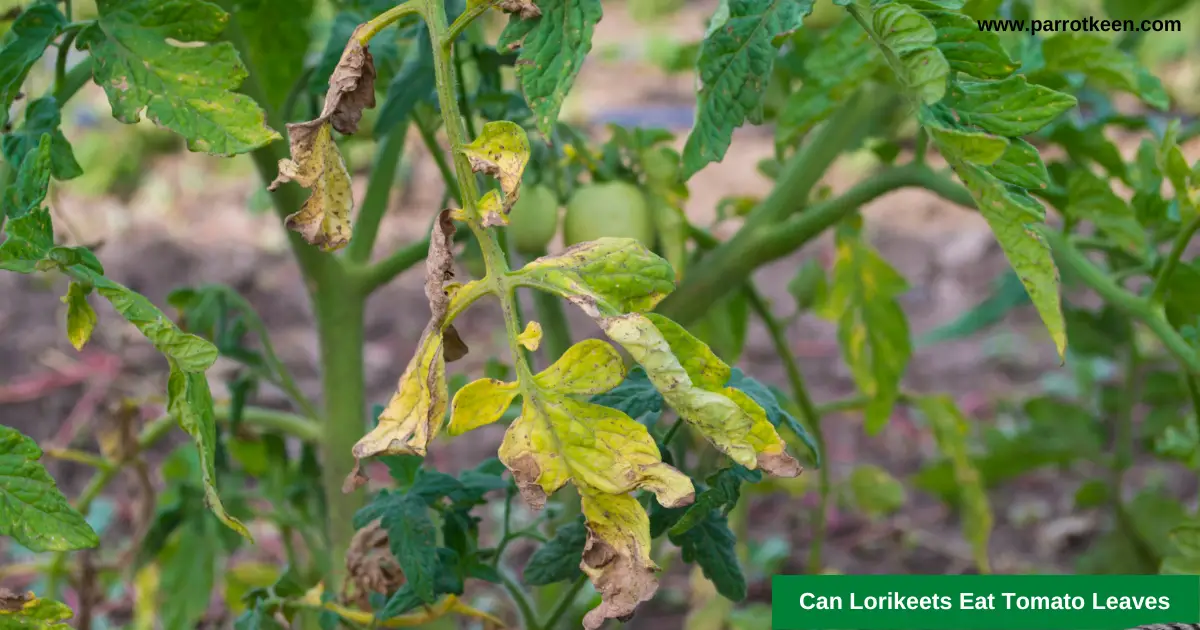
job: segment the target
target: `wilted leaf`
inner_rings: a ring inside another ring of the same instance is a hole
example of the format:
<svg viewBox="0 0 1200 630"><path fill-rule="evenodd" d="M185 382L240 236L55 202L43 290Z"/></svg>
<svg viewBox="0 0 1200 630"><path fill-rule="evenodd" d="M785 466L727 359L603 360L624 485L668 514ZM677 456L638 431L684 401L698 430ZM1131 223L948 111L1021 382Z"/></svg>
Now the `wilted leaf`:
<svg viewBox="0 0 1200 630"><path fill-rule="evenodd" d="M967 422L949 396L923 397L919 402L920 408L929 421L939 447L952 463L962 505L964 534L973 550L976 563L981 572L988 573L990 565L988 547L993 521L992 513L980 475L968 453L966 442Z"/></svg>
<svg viewBox="0 0 1200 630"><path fill-rule="evenodd" d="M0 626L8 630L65 630L71 627L65 623L73 617L72 611L65 605L56 601L37 598L32 592L16 593L6 588L0 588Z"/></svg>
<svg viewBox="0 0 1200 630"><path fill-rule="evenodd" d="M560 527L552 538L536 550L525 566L523 574L523 581L532 586L543 586L557 582L573 580L581 574L580 565L587 537L587 531L584 520L580 520Z"/></svg>
<svg viewBox="0 0 1200 630"><path fill-rule="evenodd" d="M144 112L151 120L187 138L189 149L224 156L251 151L280 137L266 125L263 110L247 95L234 92L248 75L231 42L216 42L230 16L212 3L196 0L98 0L99 19L82 30L77 39L78 47L91 51L95 82L106 91L115 118L125 123L137 123Z"/></svg>
<svg viewBox="0 0 1200 630"><path fill-rule="evenodd" d="M802 19L812 11L814 0L730 0L722 6L728 7L728 14L718 28L711 27L701 46L697 70L700 84L697 100L696 122L683 151L683 179L687 180L706 165L723 159L731 141L733 130L742 125L747 118L759 117L768 80L778 53L773 43L774 38L799 27Z"/></svg>
<svg viewBox="0 0 1200 630"><path fill-rule="evenodd" d="M99 542L97 535L78 512L71 507L39 460L43 452L32 440L11 427L0 425L0 534L12 537L16 542L33 551L65 551L95 547Z"/></svg>
<svg viewBox="0 0 1200 630"><path fill-rule="evenodd" d="M516 14L522 19L527 20L542 16L541 9L531 0L500 0L494 5L504 12ZM477 0L481 2L487 0Z"/></svg>
<svg viewBox="0 0 1200 630"><path fill-rule="evenodd" d="M77 282L70 282L67 295L61 299L67 306L67 330L69 340L77 350L81 350L90 338L97 321L97 317L95 312L87 301L87 296L92 288Z"/></svg>
<svg viewBox="0 0 1200 630"><path fill-rule="evenodd" d="M53 3L39 3L28 7L17 17L4 37L0 51L0 128L8 122L8 113L18 94L30 70L66 25L65 19Z"/></svg>
<svg viewBox="0 0 1200 630"><path fill-rule="evenodd" d="M856 227L844 226L837 231L836 251L831 285L824 304L819 306L818 311L824 318L838 322L838 336L843 356L859 389L871 399L865 411L865 425L868 433L875 433L886 425L899 394L900 382L911 355L912 349L907 320L896 298L909 288L904 278L862 240Z"/></svg>
<svg viewBox="0 0 1200 630"><path fill-rule="evenodd" d="M915 9L904 4L894 3L873 8L872 27L882 43L893 54L885 56L903 87L922 104L933 104L942 99L945 94L950 65L941 50L934 45L937 40L937 33L930 21Z"/></svg>
<svg viewBox="0 0 1200 630"><path fill-rule="evenodd" d="M674 272L668 263L634 239L605 237L594 241L580 243L568 248L560 254L538 258L512 274L509 278L519 285L529 286L560 295L590 314L614 315L634 311L650 310L674 288Z"/></svg>
<svg viewBox="0 0 1200 630"><path fill-rule="evenodd" d="M110 302L115 310L138 329L154 346L182 371L202 375L215 361L218 355L217 349L212 344L197 336L183 332L173 323L169 317L143 296L89 269L84 276L95 288L96 292Z"/></svg>
<svg viewBox="0 0 1200 630"><path fill-rule="evenodd" d="M701 342L672 321L656 314L630 314L621 316L601 317L597 321L608 336L626 349L645 369L650 380L670 406L719 449L738 463L750 469L762 468L773 475L791 477L800 474L800 465L785 451L785 445L766 416L765 411L747 395L726 385L731 370Z"/></svg>
<svg viewBox="0 0 1200 630"><path fill-rule="evenodd" d="M539 131L547 138L551 136L562 105L591 47L594 30L603 13L600 0L541 0L539 7L542 13L541 17L530 19L512 16L508 26L501 36L498 47L512 49L519 46L520 51L516 66L517 77L529 106L535 114Z"/></svg>
<svg viewBox="0 0 1200 630"><path fill-rule="evenodd" d="M583 625L588 630L597 630L608 619L619 619L631 615L639 603L651 599L659 586L655 574L657 567L650 556L649 519L637 500L626 494L589 493L582 493L581 505L587 522L587 535L581 568L589 577L602 598L602 604L585 615Z"/></svg>
<svg viewBox="0 0 1200 630"><path fill-rule="evenodd" d="M326 251L334 251L348 244L351 236L351 212L353 208L353 196L350 177L343 159L332 136L332 127L326 118L309 122L288 124L288 131L292 158L279 161L279 176L268 187L272 191L285 182L294 181L313 192L299 211L287 217L286 226L302 235L306 241Z"/></svg>
<svg viewBox="0 0 1200 630"><path fill-rule="evenodd" d="M485 173L495 178L500 182L503 195L503 214L507 215L519 196L522 176L530 155L530 147L524 129L515 123L507 121L494 121L485 124L481 133L471 144L464 146L461 150L468 158L473 171Z"/></svg>

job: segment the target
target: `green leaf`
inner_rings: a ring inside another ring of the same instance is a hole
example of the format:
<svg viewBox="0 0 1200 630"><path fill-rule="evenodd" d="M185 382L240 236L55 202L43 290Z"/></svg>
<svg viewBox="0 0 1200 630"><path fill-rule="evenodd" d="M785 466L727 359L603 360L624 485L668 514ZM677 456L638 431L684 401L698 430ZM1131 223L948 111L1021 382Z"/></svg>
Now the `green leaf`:
<svg viewBox="0 0 1200 630"><path fill-rule="evenodd" d="M47 195L52 166L52 138L44 134L39 139L38 143L21 157L18 167L16 180L4 190L2 213L9 219L17 219L38 209ZM10 232L8 236L16 236Z"/></svg>
<svg viewBox="0 0 1200 630"><path fill-rule="evenodd" d="M230 155L248 152L281 137L266 125L264 111L249 97L234 91L248 75L231 42L216 42L230 17L217 6L202 0L97 0L100 18L80 32L77 43L92 54L95 81L107 94L115 117L126 124L140 121L143 109L150 119L186 138L190 149L217 155ZM183 45L171 42L204 42L203 46Z"/></svg>
<svg viewBox="0 0 1200 630"><path fill-rule="evenodd" d="M1002 156L987 169L992 175L1009 184L1028 189L1038 189L1045 188L1049 182L1049 175L1037 149L1032 145L1019 138L1011 138Z"/></svg>
<svg viewBox="0 0 1200 630"><path fill-rule="evenodd" d="M937 40L937 33L932 23L913 8L902 4L886 4L874 10L872 17L872 28L888 52L885 56L894 73L909 93L922 104L932 104L941 100L945 94L950 65L941 50L933 45Z"/></svg>
<svg viewBox="0 0 1200 630"><path fill-rule="evenodd" d="M61 131L61 115L58 104L53 97L45 97L29 102L25 109L24 121L21 127L3 137L1 149L6 160L15 167L19 167L25 156L37 147L43 134L51 134L51 172L54 178L63 181L78 177L83 172L76 160L71 146Z"/></svg>
<svg viewBox="0 0 1200 630"><path fill-rule="evenodd" d="M880 56L869 35L852 20L844 20L825 34L803 60L802 86L790 94L779 115L776 132L777 142L788 143L807 132L824 120L861 87L879 68Z"/></svg>
<svg viewBox="0 0 1200 630"><path fill-rule="evenodd" d="M240 521L227 514L217 491L215 463L216 455L216 429L211 392L203 371L197 372L184 370L175 360L169 359L170 371L168 382L168 394L167 411L191 437L198 455L207 506L221 522L247 539L252 540L250 533Z"/></svg>
<svg viewBox="0 0 1200 630"><path fill-rule="evenodd" d="M145 297L91 270L81 275L92 284L100 295L110 301L114 309L146 336L178 369L184 372L201 374L215 362L218 353L216 347L199 337L183 332L160 310Z"/></svg>
<svg viewBox="0 0 1200 630"><path fill-rule="evenodd" d="M306 56L311 42L309 20L313 13L314 0L241 0L236 11L238 26L244 38L248 65L256 70L256 79L266 96L269 105L277 109L282 106L293 86L304 70Z"/></svg>
<svg viewBox="0 0 1200 630"><path fill-rule="evenodd" d="M189 515L173 542L159 558L160 574L160 598L159 608L162 612L162 623L164 630L188 630L196 627L208 610L212 591L216 584L216 573L217 559L223 555L222 544L214 523L205 513Z"/></svg>
<svg viewBox="0 0 1200 630"><path fill-rule="evenodd" d="M523 581L530 586L543 586L557 582L572 581L583 575L579 567L587 536L586 526L582 518L566 525L559 527L554 536L535 551L524 568Z"/></svg>
<svg viewBox="0 0 1200 630"><path fill-rule="evenodd" d="M904 278L862 240L857 226L845 225L838 230L835 259L830 289L825 301L818 309L818 314L838 324L838 336L844 358L860 390L871 399L865 411L867 433L875 434L887 423L899 394L899 384L912 352L907 320L896 299L909 288Z"/></svg>
<svg viewBox="0 0 1200 630"><path fill-rule="evenodd" d="M360 530L376 520L388 534L390 550L399 563L408 583L413 585L414 592L421 601L432 604L436 599L435 580L439 570L437 538L437 530L429 515L427 503L419 497L393 492L383 491L367 506L358 511L354 516L354 527Z"/></svg>
<svg viewBox="0 0 1200 630"><path fill-rule="evenodd" d="M8 122L8 112L15 100L31 68L42 56L44 51L60 33L66 21L53 3L36 3L21 12L3 39L4 46L0 50L0 128Z"/></svg>
<svg viewBox="0 0 1200 630"><path fill-rule="evenodd" d="M961 160L985 166L993 164L1001 158L1007 150L1009 144L1006 139L986 133L945 127L940 125L927 123L926 128L947 160Z"/></svg>
<svg viewBox="0 0 1200 630"><path fill-rule="evenodd" d="M683 150L684 180L689 179L706 165L723 159L732 139L733 131L749 118L758 116L777 53L773 41L778 36L799 27L800 20L811 12L815 0L727 0L728 15L718 29L715 19L702 44L697 69L700 81L695 124Z"/></svg>
<svg viewBox="0 0 1200 630"><path fill-rule="evenodd" d="M1147 234L1138 221L1133 210L1124 199L1114 193L1106 180L1102 179L1086 169L1074 169L1071 174L1068 186L1069 204L1065 211L1071 218L1089 220L1126 250L1139 256L1148 246Z"/></svg>
<svg viewBox="0 0 1200 630"><path fill-rule="evenodd" d="M237 618L234 622L234 630L284 630L283 627L266 608L261 602L256 604Z"/></svg>
<svg viewBox="0 0 1200 630"><path fill-rule="evenodd" d="M1139 64L1135 57L1119 49L1107 38L1096 33L1059 33L1042 41L1042 53L1045 59L1045 70L1055 72L1080 72L1101 87L1124 91L1137 96L1146 103L1162 111L1168 110L1170 100L1159 79Z"/></svg>
<svg viewBox="0 0 1200 630"><path fill-rule="evenodd" d="M963 78L956 82L951 90L946 103L964 124L977 126L987 131L1004 136L1020 136L1033 133L1076 105L1076 99L1072 96L1038 85L1029 83L1024 76L1017 75L998 81L977 81Z"/></svg>
<svg viewBox="0 0 1200 630"><path fill-rule="evenodd" d="M97 535L78 512L71 507L43 466L38 462L43 452L32 440L11 427L0 425L0 534L10 536L23 546L33 551L65 551L95 547L99 542Z"/></svg>
<svg viewBox="0 0 1200 630"><path fill-rule="evenodd" d="M736 538L729 528L727 518L715 511L709 511L705 518L682 534L669 536L670 540L681 549L683 561L699 565L703 573L714 585L719 593L727 599L737 602L744 600L747 594L746 582L739 564L736 551Z"/></svg>
<svg viewBox="0 0 1200 630"><path fill-rule="evenodd" d="M67 330L69 340L77 350L81 350L90 338L97 321L97 317L95 312L87 301L87 296L92 288L77 282L70 282L67 295L61 299L68 306L67 317Z"/></svg>
<svg viewBox="0 0 1200 630"><path fill-rule="evenodd" d="M866 514L873 517L886 516L900 509L907 500L907 494L903 485L883 468L869 464L857 466L851 474L848 482L855 505Z"/></svg>
<svg viewBox="0 0 1200 630"><path fill-rule="evenodd" d="M972 547L976 563L982 573L989 570L988 548L993 519L991 510L979 472L971 460L966 446L967 422L950 397L946 396L924 397L919 402L920 408L929 421L939 448L951 460L962 505L964 535Z"/></svg>
<svg viewBox="0 0 1200 630"><path fill-rule="evenodd" d="M632 418L640 420L649 415L656 421L662 411L665 400L654 386L641 366L635 366L627 374L624 380L615 388L608 392L592 396L590 402L615 409L623 412ZM649 420L643 420L644 424L649 424Z"/></svg>
<svg viewBox="0 0 1200 630"><path fill-rule="evenodd" d="M65 604L51 600L37 598L31 593L0 597L0 628L7 630L68 630L71 626L63 622L70 620L74 614Z"/></svg>
<svg viewBox="0 0 1200 630"><path fill-rule="evenodd" d="M708 478L709 487L698 494L693 504L687 507L683 515L667 532L674 537L681 536L707 519L710 512L715 511L723 515L731 511L740 498L740 493L743 482L756 483L762 480L761 471L752 471L738 465L723 469Z"/></svg>
<svg viewBox="0 0 1200 630"><path fill-rule="evenodd" d="M600 0L540 0L537 4L542 13L541 17L524 20L514 14L501 38L501 47L521 46L516 68L517 77L529 105L535 114L538 129L547 139L551 136L562 105L574 82L592 45L592 39L596 24L601 20L603 12Z"/></svg>
<svg viewBox="0 0 1200 630"><path fill-rule="evenodd" d="M1033 227L1045 221L1044 208L1029 196L1015 193L996 177L979 167L964 163L956 166L955 170L969 190L981 213L985 218L1039 313L1061 357L1065 357L1067 341L1064 321L1061 309L1058 272L1049 247L1043 238Z"/></svg>
<svg viewBox="0 0 1200 630"><path fill-rule="evenodd" d="M518 285L529 286L560 295L579 306L586 312L610 315L650 310L674 289L675 272L668 263L634 239L605 237L597 240L578 244L556 255L543 257L530 262L509 277Z"/></svg>
<svg viewBox="0 0 1200 630"><path fill-rule="evenodd" d="M739 390L747 395L762 407L771 423L777 428L783 425L787 426L796 436L800 438L813 454L817 467L820 467L823 455L818 448L816 442L806 428L790 413L781 405L775 393L765 385L752 377L748 376L741 369L734 367L732 371L727 386Z"/></svg>
<svg viewBox="0 0 1200 630"><path fill-rule="evenodd" d="M937 32L936 46L942 52L952 71L965 73L977 78L1002 79L1012 74L1020 65L1009 56L996 33L980 30L976 21L960 13L948 11L932 11L923 13Z"/></svg>

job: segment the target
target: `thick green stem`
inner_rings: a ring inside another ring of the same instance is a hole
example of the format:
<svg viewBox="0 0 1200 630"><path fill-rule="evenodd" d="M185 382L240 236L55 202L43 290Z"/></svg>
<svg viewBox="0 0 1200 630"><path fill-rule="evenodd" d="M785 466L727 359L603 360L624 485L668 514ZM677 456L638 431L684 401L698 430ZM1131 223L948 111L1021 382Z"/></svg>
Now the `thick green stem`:
<svg viewBox="0 0 1200 630"><path fill-rule="evenodd" d="M1150 298L1151 304L1161 304L1167 292L1170 278L1177 267L1184 252L1192 237L1200 226L1200 215L1197 215L1183 228L1177 236L1169 253L1159 273L1156 278Z"/></svg>
<svg viewBox="0 0 1200 630"><path fill-rule="evenodd" d="M346 256L349 261L360 264L370 260L372 252L382 220L387 210L397 171L403 152L408 129L407 121L397 126L387 135L378 149L353 236L347 248Z"/></svg>

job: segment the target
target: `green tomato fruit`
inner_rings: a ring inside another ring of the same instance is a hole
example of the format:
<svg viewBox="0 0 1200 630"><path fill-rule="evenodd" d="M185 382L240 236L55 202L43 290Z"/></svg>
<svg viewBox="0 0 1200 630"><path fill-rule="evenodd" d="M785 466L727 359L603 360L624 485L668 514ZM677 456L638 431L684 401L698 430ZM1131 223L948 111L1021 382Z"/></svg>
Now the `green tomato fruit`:
<svg viewBox="0 0 1200 630"><path fill-rule="evenodd" d="M605 237L634 238L647 247L654 246L655 232L653 218L641 190L636 186L626 182L614 181L580 187L573 195L568 203L564 223L564 240L568 246Z"/></svg>
<svg viewBox="0 0 1200 630"><path fill-rule="evenodd" d="M678 153L669 147L660 147L656 149L650 149L643 153L641 160L647 178L650 182L665 185L674 185L680 177L680 159Z"/></svg>
<svg viewBox="0 0 1200 630"><path fill-rule="evenodd" d="M558 225L558 201L556 195L550 188L538 185L522 189L520 196L510 211L508 229L518 252L529 255L541 255L557 231Z"/></svg>

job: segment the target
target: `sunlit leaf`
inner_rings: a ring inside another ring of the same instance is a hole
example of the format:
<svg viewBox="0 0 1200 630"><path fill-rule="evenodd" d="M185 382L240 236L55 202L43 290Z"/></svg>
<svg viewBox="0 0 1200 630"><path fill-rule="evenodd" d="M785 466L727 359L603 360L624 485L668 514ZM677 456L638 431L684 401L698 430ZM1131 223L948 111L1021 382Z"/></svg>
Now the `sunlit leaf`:
<svg viewBox="0 0 1200 630"><path fill-rule="evenodd" d="M16 542L33 551L65 551L95 547L99 542L97 535L78 512L71 507L39 460L43 454L34 441L11 427L0 425L0 534L12 537Z"/></svg>

